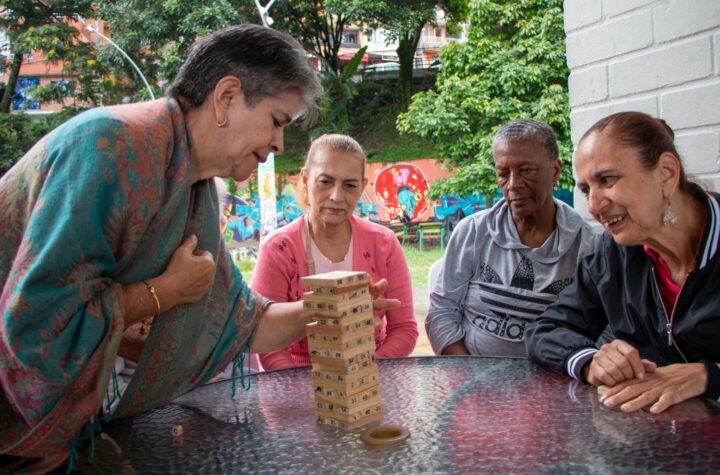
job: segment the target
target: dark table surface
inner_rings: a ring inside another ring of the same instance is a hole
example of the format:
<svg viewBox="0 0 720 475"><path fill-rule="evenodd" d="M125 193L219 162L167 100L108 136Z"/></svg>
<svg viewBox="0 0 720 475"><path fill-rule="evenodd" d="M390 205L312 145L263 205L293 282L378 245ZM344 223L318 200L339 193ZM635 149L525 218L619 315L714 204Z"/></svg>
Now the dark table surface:
<svg viewBox="0 0 720 475"><path fill-rule="evenodd" d="M379 364L386 423L400 424L410 431L410 439L395 447L377 448L366 446L359 437L367 427L347 432L316 423L310 367L263 373L251 377L251 388L248 392L239 387L234 401L230 398L231 386L229 381L202 386L165 407L104 425L105 433L96 445L93 473L317 473L367 474L406 473L594 473L720 473L720 405L701 399L690 400L659 416L642 411L627 415L600 405L595 388L583 385L522 359L466 357L420 358L381 360ZM170 433L174 424L183 426L183 435L175 438Z"/></svg>

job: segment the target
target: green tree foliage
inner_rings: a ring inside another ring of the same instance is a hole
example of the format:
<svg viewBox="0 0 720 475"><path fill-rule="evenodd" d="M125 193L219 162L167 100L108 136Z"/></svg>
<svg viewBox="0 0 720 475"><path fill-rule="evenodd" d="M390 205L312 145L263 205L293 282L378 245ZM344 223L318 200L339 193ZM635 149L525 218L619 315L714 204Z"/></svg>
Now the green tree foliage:
<svg viewBox="0 0 720 475"><path fill-rule="evenodd" d="M0 114L0 177L38 141L49 132L77 113L78 109L68 108L61 112L44 115L16 114Z"/></svg>
<svg viewBox="0 0 720 475"><path fill-rule="evenodd" d="M269 15L275 20L272 27L290 34L301 42L305 49L325 61L330 69L337 73L341 73L341 65L339 57L339 49L341 45L343 31L348 24L362 21L362 11L355 11L346 7L346 0L277 0L272 7ZM254 4L251 0L245 0L249 3Z"/></svg>
<svg viewBox="0 0 720 475"><path fill-rule="evenodd" d="M160 92L172 81L187 56L192 45L198 37L230 25L252 21L259 22L259 17L256 8L241 0L214 0L209 2L201 0L98 0L98 14L109 27L113 39L137 64L153 88ZM126 59L115 49L108 46L102 50L99 60L110 65L124 93L137 99L147 99L143 83Z"/></svg>
<svg viewBox="0 0 720 475"><path fill-rule="evenodd" d="M13 60L11 64L7 87L0 103L0 114L9 112L20 68L24 59L24 55L36 50L42 51L47 60L62 62L64 71L79 83L75 90L78 100L94 102L98 93L96 79L103 72L95 60L93 46L78 40L78 31L69 21L93 16L92 0L4 0L0 6L0 29L4 30L10 39L13 52ZM50 93L41 89L37 93L44 94L41 99L47 99Z"/></svg>
<svg viewBox="0 0 720 475"><path fill-rule="evenodd" d="M467 0L462 0L347 0L343 7L352 17L365 19L367 24L373 27L382 27L387 33L387 43L397 42L397 52L399 64L398 96L401 110L406 112L412 94L411 90L416 51L421 37L422 31L426 24L437 25L437 8L442 9L445 13L446 20L450 25L463 19L467 12Z"/></svg>
<svg viewBox="0 0 720 475"><path fill-rule="evenodd" d="M573 186L570 161L571 149L567 87L568 71L565 58L562 0L473 0L470 5L470 26L468 43L451 44L441 52L442 69L438 76L435 89L416 94L407 113L399 116L397 126L401 133L411 133L430 140L454 172L452 177L433 185L431 195L436 197L446 193L494 195L496 190L491 144L493 135L502 124L518 118L534 118L552 125L558 136L563 169L560 186L568 188Z"/></svg>

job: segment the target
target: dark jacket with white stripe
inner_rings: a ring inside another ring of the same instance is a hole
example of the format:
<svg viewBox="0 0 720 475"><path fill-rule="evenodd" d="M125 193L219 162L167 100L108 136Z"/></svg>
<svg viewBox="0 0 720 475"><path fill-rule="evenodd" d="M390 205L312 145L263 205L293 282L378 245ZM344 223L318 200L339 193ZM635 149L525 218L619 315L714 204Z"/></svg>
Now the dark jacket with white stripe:
<svg viewBox="0 0 720 475"><path fill-rule="evenodd" d="M720 195L712 193L708 200L710 215L699 253L695 270L690 273L681 289L672 315L667 315L658 288L654 264L642 246L624 246L616 244L610 235L604 233L593 255L582 260L573 282L545 312L526 329L526 345L531 358L582 381L582 370L597 351L594 344L608 323L615 337L626 341L638 349L642 358L648 359L662 366L674 363L705 362L709 375L707 395L717 398L720 391L720 308Z"/></svg>
<svg viewBox="0 0 720 475"><path fill-rule="evenodd" d="M449 345L462 340L470 354L482 355L527 357L523 339L526 325L543 312L548 304L554 302L562 289L569 285L580 259L592 251L598 234L591 229L573 209L561 201L555 200L556 227L543 245L537 248L529 248L521 242L507 203L503 199L491 208L463 219L454 230L444 258L444 263L438 279L431 288L429 313L425 322L429 339L437 355Z"/></svg>

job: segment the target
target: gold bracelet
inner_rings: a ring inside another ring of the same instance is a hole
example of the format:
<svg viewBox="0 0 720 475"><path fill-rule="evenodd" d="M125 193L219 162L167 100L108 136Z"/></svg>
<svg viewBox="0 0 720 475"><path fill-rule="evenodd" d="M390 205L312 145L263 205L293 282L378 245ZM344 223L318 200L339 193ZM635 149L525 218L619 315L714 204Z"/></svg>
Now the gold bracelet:
<svg viewBox="0 0 720 475"><path fill-rule="evenodd" d="M157 292L154 286L150 285L147 281L143 281L143 282L155 301L157 309L157 311L155 315L157 315L162 312L161 311L161 306Z"/></svg>

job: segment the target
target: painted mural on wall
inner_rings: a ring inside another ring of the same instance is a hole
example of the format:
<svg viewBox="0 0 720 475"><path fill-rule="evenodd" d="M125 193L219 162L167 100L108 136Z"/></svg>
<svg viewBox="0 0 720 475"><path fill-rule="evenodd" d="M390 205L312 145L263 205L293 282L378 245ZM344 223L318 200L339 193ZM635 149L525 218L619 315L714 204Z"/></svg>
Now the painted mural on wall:
<svg viewBox="0 0 720 475"><path fill-rule="evenodd" d="M420 168L407 162L388 166L380 171L375 178L374 194L378 203L395 219L410 221L422 221L429 209L428 200L429 183Z"/></svg>
<svg viewBox="0 0 720 475"><path fill-rule="evenodd" d="M368 183L353 214L378 222L387 222L400 219L405 212L413 222L433 220L443 221L447 217L458 217L467 216L485 208L485 198L480 196L460 196L453 194L445 195L434 201L428 199L427 194L430 187L436 180L450 176L440 163L432 159L425 159L406 163L387 164L373 163L367 165L366 172ZM258 196L242 194L233 198L226 195L224 201L224 211L221 225L225 238L228 243L259 239L260 215ZM280 191L276 203L276 218L277 228L287 224L300 216L303 212L298 205L295 187L297 176L285 176L279 186ZM572 205L572 192L565 190L555 191L555 196ZM492 201L496 203L502 196L499 191Z"/></svg>

